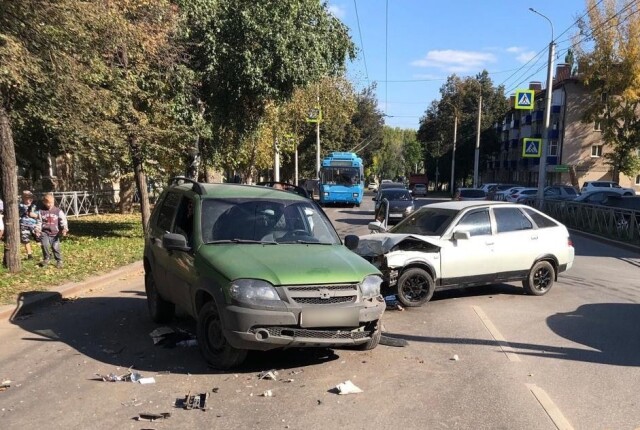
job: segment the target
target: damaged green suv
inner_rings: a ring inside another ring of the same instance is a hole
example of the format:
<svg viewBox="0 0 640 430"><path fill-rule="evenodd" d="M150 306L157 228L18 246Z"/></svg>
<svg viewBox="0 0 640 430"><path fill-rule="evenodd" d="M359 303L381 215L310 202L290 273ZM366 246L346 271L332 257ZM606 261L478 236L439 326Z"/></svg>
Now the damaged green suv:
<svg viewBox="0 0 640 430"><path fill-rule="evenodd" d="M380 292L381 273L372 265L351 251L358 245L358 236L346 236L344 246L329 219L314 201L291 192L267 187L230 184L206 184L178 178L163 192L151 216L144 249L145 288L150 316L157 323L171 320L177 306L196 318L198 343L205 359L215 368L224 369L240 365L249 350L266 350L282 347L336 347L352 345L365 350L375 348L381 336L381 318L386 306Z"/></svg>

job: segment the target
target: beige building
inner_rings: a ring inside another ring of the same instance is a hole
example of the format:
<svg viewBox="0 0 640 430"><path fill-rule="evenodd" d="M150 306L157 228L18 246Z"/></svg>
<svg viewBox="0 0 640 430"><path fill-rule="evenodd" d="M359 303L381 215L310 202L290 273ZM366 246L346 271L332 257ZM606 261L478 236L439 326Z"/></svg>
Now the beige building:
<svg viewBox="0 0 640 430"><path fill-rule="evenodd" d="M598 123L586 123L582 120L584 109L591 101L591 97L578 77L571 75L569 65L560 63L557 67L553 87L547 150L547 185L562 183L581 187L585 181L604 180L612 180L611 167L606 164L604 155L612 150L604 143ZM501 138L500 152L492 157L483 176L483 183L494 182L514 183L537 187L540 158L523 157L523 138L543 138L544 110L544 91L539 82L531 82L528 88L535 91L534 110L518 110L514 108L515 96L511 97L511 110L506 114L502 124L497 125ZM640 195L640 171L631 177L620 174L619 184L624 187L634 188Z"/></svg>

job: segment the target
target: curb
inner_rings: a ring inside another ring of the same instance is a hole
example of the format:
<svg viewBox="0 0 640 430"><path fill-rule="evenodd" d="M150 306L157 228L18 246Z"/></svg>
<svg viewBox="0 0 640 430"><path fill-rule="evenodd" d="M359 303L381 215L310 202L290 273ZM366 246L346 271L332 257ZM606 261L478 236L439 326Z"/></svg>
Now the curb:
<svg viewBox="0 0 640 430"><path fill-rule="evenodd" d="M599 241L605 243L609 245L616 246L634 252L640 253L640 246L608 238L594 234L571 228L568 228L571 234L575 234L584 236L594 240Z"/></svg>
<svg viewBox="0 0 640 430"><path fill-rule="evenodd" d="M128 275L143 270L143 265L141 260L124 266L102 275L91 277L81 281L64 284L45 291L33 293L27 297L22 302L15 305L4 305L0 306L0 320L9 320L24 311L30 311L35 308L44 304L76 295L90 289L100 288L114 281L119 277L123 275Z"/></svg>

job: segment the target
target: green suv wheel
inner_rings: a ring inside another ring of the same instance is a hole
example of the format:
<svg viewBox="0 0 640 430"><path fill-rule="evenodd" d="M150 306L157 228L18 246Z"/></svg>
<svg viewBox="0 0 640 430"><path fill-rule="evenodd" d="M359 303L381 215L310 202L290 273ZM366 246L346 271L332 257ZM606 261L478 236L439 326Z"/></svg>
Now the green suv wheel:
<svg viewBox="0 0 640 430"><path fill-rule="evenodd" d="M375 329L372 334L370 339L365 343L358 345L357 349L362 351L371 350L375 348L379 343L381 338L382 332L382 324L381 319L372 323L375 324Z"/></svg>
<svg viewBox="0 0 640 430"><path fill-rule="evenodd" d="M153 275L149 270L145 274L145 290L147 298L147 304L150 316L153 321L157 323L165 323L171 321L175 313L175 306L174 304L163 299L158 293Z"/></svg>
<svg viewBox="0 0 640 430"><path fill-rule="evenodd" d="M229 344L224 336L222 328L222 322L215 302L213 300L208 302L203 306L198 315L197 326L197 331L198 343L202 354L206 361L213 367L220 370L224 370L238 366L244 361L247 355L247 351L234 348Z"/></svg>

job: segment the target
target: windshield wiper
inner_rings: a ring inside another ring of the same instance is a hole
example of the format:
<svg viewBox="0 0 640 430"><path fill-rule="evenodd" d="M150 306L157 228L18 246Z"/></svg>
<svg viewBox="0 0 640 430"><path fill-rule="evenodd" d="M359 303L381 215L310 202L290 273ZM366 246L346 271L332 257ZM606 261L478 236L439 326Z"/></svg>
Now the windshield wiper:
<svg viewBox="0 0 640 430"><path fill-rule="evenodd" d="M258 240L240 239L232 239L228 240L216 240L207 242L207 244L222 244L229 243L250 244L258 244L277 245L278 243L274 241L262 241Z"/></svg>
<svg viewBox="0 0 640 430"><path fill-rule="evenodd" d="M291 241L278 242L281 244L304 244L323 245L332 245L332 243L304 240L289 240Z"/></svg>

